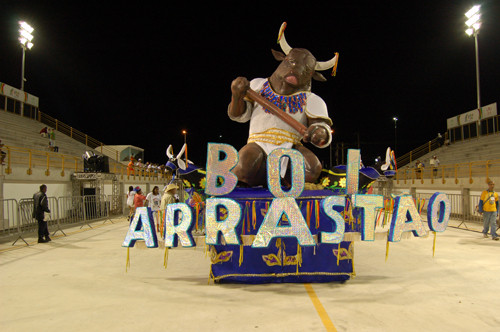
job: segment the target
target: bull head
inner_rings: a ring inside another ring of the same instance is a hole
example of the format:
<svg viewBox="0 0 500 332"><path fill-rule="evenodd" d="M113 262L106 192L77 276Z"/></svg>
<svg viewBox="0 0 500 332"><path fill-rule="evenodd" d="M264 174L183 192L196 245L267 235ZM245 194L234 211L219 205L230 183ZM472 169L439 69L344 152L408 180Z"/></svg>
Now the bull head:
<svg viewBox="0 0 500 332"><path fill-rule="evenodd" d="M312 74L312 78L319 81L326 81L326 78L321 74L317 72L319 71L329 70L327 69L333 68L332 72L332 76L336 76L336 71L338 60L339 54L336 52L334 57L327 61L316 61L314 68L314 73ZM289 55L293 48L287 43L285 36L284 31L287 25L285 21L281 26L279 31L278 38L278 42L281 48L284 53L272 50L274 57L279 61L283 61L287 55Z"/></svg>

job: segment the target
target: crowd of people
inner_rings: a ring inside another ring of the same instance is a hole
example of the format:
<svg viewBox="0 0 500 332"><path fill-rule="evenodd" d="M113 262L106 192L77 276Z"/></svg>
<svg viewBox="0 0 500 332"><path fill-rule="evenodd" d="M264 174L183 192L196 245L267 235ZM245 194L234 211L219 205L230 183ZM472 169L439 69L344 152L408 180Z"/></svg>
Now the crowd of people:
<svg viewBox="0 0 500 332"><path fill-rule="evenodd" d="M440 164L440 162L436 155L434 155L429 159L429 164L432 170L434 176L436 176L438 171L438 168ZM425 168L425 164L419 160L416 160L415 165L414 164L416 174L418 179L422 179L422 175Z"/></svg>
<svg viewBox="0 0 500 332"><path fill-rule="evenodd" d="M177 192L179 188L176 184L172 183L164 187L160 192L159 186L154 186L152 190L145 196L140 186L130 186L126 196L126 201L129 208L129 221L133 219L137 208L142 207L147 207L151 208L157 232L161 232L162 223L160 222L163 218L163 213L168 205L179 202L179 198ZM45 214L51 212L49 208L47 194L47 187L44 183L40 187L38 192L33 195L33 206L32 217L38 221L38 243L45 243L51 241L49 234L47 221L45 219Z"/></svg>
<svg viewBox="0 0 500 332"><path fill-rule="evenodd" d="M135 159L134 157L130 157L130 160L127 166L127 176L134 175L138 175L147 176L145 175L154 176L158 176L158 174L162 174L167 171L166 166L154 163L147 162L143 163L141 158Z"/></svg>
<svg viewBox="0 0 500 332"><path fill-rule="evenodd" d="M130 186L126 195L127 201L127 205L129 208L129 215L128 217L130 221L133 219L136 209L140 207L150 207L152 211L157 231L160 231L160 227L161 213L166 210L167 205L179 202L179 199L177 195L177 189L180 189L176 184L172 183L163 188L160 193L159 186L154 186L152 191L145 196L142 190L139 186L134 187Z"/></svg>

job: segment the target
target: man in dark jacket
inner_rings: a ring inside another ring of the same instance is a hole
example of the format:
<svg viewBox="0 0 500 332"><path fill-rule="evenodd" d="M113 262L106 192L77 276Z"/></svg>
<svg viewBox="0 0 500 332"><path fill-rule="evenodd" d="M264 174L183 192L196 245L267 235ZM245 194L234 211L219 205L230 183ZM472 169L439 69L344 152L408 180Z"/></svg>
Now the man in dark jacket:
<svg viewBox="0 0 500 332"><path fill-rule="evenodd" d="M33 195L33 218L37 219L38 225L38 243L45 243L51 241L49 235L48 226L46 221L44 221L44 212L50 213L48 206L48 200L46 194L47 186L43 184L40 187L40 191Z"/></svg>

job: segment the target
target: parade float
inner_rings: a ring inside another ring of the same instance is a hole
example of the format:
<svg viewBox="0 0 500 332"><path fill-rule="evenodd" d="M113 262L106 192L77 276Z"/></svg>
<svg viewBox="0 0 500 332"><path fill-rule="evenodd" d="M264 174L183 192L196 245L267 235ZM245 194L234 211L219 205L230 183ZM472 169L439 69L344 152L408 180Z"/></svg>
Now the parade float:
<svg viewBox="0 0 500 332"><path fill-rule="evenodd" d="M305 144L321 148L327 147L332 141L331 122L324 101L310 91L311 79L326 80L318 71L337 68L338 52L330 61L318 62L309 51L290 47L284 37L284 23L279 32L278 41L284 53L272 51L280 65L269 78L249 80L240 76L231 85L232 98L228 108L228 116L236 122L250 122L249 138L246 145L238 151L229 144L208 143L206 168L202 170L181 157L183 150L175 157L170 148L168 166L182 183L188 196L186 201L168 205L161 213L161 227L156 228L150 208L138 208L121 246L129 248L138 243L147 248L171 248L204 245L210 254L211 264L209 277L216 282L263 283L344 281L354 276L354 242L384 239L388 244L412 236L427 236L428 232L412 197L408 195L396 196L389 207L383 196L368 193L372 183L382 176L392 176L390 149L384 170L360 166L360 150L348 150L348 163L329 170L322 170L320 161ZM428 227L434 234L446 230L451 206L446 195L436 192L428 203L427 214ZM383 232L375 232L382 215L388 229ZM390 211L390 221L386 218Z"/></svg>

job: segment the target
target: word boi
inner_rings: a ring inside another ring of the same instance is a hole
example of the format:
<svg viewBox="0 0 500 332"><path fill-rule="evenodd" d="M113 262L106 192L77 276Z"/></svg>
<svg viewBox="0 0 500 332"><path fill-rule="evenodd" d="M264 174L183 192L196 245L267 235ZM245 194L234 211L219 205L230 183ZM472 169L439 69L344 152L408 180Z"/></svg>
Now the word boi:
<svg viewBox="0 0 500 332"><path fill-rule="evenodd" d="M298 205L296 200L301 194L304 188L305 169L303 156L296 150L279 148L270 153L267 160L267 172L268 188L274 197L252 244L254 248L267 248L272 238L295 237L301 246L312 246L316 244ZM205 193L213 197L207 199L205 212L206 228L205 242L209 245L219 245L222 235L227 245L241 245L240 236L235 230L243 218L240 204L230 198L216 197L228 194L235 188L238 180L236 175L231 172L238 162L238 152L232 145L208 143L206 187ZM345 228L344 218L337 210L346 206L346 196L350 196L353 207L360 209L361 241L373 241L375 237L376 210L383 207L383 196L357 194L360 159L360 150L349 150L347 169L347 195L332 195L321 200L321 208L334 225L335 232L320 232L318 239L319 243L337 244L343 241ZM191 233L193 225L193 217L191 208L185 202L167 205L163 219L165 247L177 247L179 243L184 247L192 247L196 245ZM410 195L402 195L395 198L394 210L389 229L388 242L399 242L403 232L412 232L416 237L426 235L427 231ZM137 240L142 240L150 248L158 247L158 243L151 208L142 207L137 209L122 246L132 248ZM450 202L444 193L435 193L429 201L427 214L429 230L436 232L444 232L447 228L450 212ZM291 165L292 180L291 189L284 191L281 186L280 171L282 158L288 158ZM221 207L227 209L227 215L223 220L219 220L218 212ZM279 223L284 213L290 225L280 227Z"/></svg>

